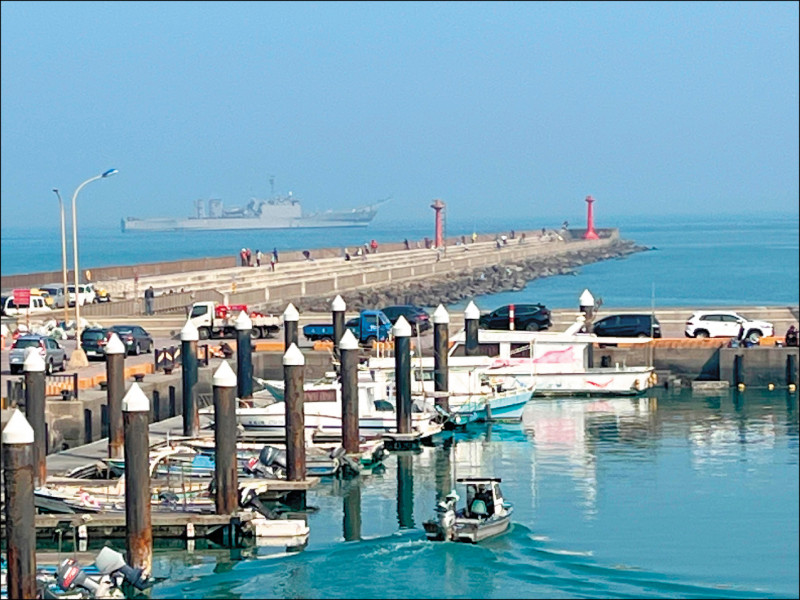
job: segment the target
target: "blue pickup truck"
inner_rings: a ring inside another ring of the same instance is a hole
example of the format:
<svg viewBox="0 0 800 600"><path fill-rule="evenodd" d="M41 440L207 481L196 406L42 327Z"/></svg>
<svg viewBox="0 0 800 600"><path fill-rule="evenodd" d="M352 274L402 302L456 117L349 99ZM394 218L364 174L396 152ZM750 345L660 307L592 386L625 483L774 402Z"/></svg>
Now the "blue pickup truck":
<svg viewBox="0 0 800 600"><path fill-rule="evenodd" d="M384 341L388 339L391 332L392 324L383 312L379 310L363 310L358 317L349 320L344 324L355 336L359 343L366 345L371 345L373 341ZM303 327L303 334L309 341L333 341L333 324L308 324Z"/></svg>

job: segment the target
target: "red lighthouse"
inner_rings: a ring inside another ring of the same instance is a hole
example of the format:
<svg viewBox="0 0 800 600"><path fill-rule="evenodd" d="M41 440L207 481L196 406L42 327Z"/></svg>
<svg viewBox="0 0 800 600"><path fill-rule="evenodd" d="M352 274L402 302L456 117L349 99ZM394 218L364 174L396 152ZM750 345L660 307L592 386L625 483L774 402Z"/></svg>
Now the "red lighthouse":
<svg viewBox="0 0 800 600"><path fill-rule="evenodd" d="M585 200L587 203L587 228L586 232L582 238L589 240L595 240L600 238L595 231L594 227L593 210L593 204L594 200L590 194Z"/></svg>
<svg viewBox="0 0 800 600"><path fill-rule="evenodd" d="M436 199L431 206L435 211L435 248L441 248L444 246L443 239L443 227L442 212L446 206L444 202L439 199Z"/></svg>

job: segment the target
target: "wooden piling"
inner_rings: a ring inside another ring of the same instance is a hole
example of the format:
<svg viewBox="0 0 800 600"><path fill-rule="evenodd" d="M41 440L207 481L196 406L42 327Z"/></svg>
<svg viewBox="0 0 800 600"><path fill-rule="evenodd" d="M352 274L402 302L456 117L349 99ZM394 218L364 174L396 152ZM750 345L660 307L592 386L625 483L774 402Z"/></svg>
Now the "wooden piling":
<svg viewBox="0 0 800 600"><path fill-rule="evenodd" d="M474 356L479 354L478 326L479 322L480 312L474 302L470 301L466 308L464 313L465 325L465 355L470 356Z"/></svg>
<svg viewBox="0 0 800 600"><path fill-rule="evenodd" d="M200 430L200 425L198 407L198 391L197 387L198 372L197 348L199 337L199 331L191 321L187 320L180 333L182 347L181 351L182 369L182 397L183 435L189 437L198 437Z"/></svg>
<svg viewBox="0 0 800 600"><path fill-rule="evenodd" d="M296 308L292 303L289 303L283 313L284 331L284 348L288 349L291 344L298 345L298 331L299 313Z"/></svg>
<svg viewBox="0 0 800 600"><path fill-rule="evenodd" d="M151 525L151 510L149 460L149 422L150 402L137 383L133 383L122 401L124 437L126 537L127 562L131 567L140 568L146 573L152 573L153 539Z"/></svg>
<svg viewBox="0 0 800 600"><path fill-rule="evenodd" d="M745 384L744 375L744 358L742 354L737 354L734 358L734 366L733 370L734 374L734 382L737 387Z"/></svg>
<svg viewBox="0 0 800 600"><path fill-rule="evenodd" d="M15 409L11 417L2 432L2 453L5 489L5 528L7 564L7 597L14 600L37 597L36 574L36 548L34 482L34 451L35 433L30 424L19 410Z"/></svg>
<svg viewBox="0 0 800 600"><path fill-rule="evenodd" d="M434 345L433 349L434 357L434 390L441 393L436 395L435 404L449 413L449 402L446 394L449 390L449 369L448 362L449 340L449 315L444 306L440 304L434 312L432 318L434 325Z"/></svg>
<svg viewBox="0 0 800 600"><path fill-rule="evenodd" d="M45 414L46 397L45 372L45 362L37 348L27 349L23 365L25 381L25 415L34 433L33 457L34 461L34 471L36 486L40 487L45 485L47 476L46 459L48 445Z"/></svg>
<svg viewBox="0 0 800 600"><path fill-rule="evenodd" d="M344 449L349 455L359 452L359 419L358 376L357 369L359 360L358 353L358 342L351 331L347 330L340 341L341 361L342 409L342 440Z"/></svg>
<svg viewBox="0 0 800 600"><path fill-rule="evenodd" d="M283 357L285 412L286 445L287 459L287 481L301 481L305 479L306 473L304 403L304 370L305 360L303 355L296 345L292 344L287 350Z"/></svg>
<svg viewBox="0 0 800 600"><path fill-rule="evenodd" d="M237 433L236 424L236 398L237 378L230 367L227 361L223 360L212 379L214 408L215 458L215 498L216 514L221 515L234 513L238 508L238 478L236 440Z"/></svg>
<svg viewBox="0 0 800 600"><path fill-rule="evenodd" d="M251 399L253 396L253 385L252 378L253 374L252 359L252 321L245 311L241 311L235 322L237 334L237 394L240 399Z"/></svg>
<svg viewBox="0 0 800 600"><path fill-rule="evenodd" d="M395 323L392 330L395 340L395 377L396 399L397 433L404 434L411 433L411 378L410 355L410 345L411 327L407 320L401 315Z"/></svg>
<svg viewBox="0 0 800 600"><path fill-rule="evenodd" d="M124 455L124 437L122 411L122 401L125 394L125 380L124 365L126 348L116 333L112 333L105 350L106 367L108 419L108 458L121 459Z"/></svg>
<svg viewBox="0 0 800 600"><path fill-rule="evenodd" d="M345 319L346 303L340 295L337 295L332 302L331 305L333 320L333 325L334 347L333 351L335 357L339 357L340 342L345 330Z"/></svg>

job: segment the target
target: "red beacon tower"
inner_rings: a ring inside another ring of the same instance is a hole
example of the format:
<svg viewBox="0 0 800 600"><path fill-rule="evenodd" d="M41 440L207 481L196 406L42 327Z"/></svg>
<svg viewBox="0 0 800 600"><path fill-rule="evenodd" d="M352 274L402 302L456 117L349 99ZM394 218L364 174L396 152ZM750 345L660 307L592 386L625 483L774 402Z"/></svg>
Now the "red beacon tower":
<svg viewBox="0 0 800 600"><path fill-rule="evenodd" d="M593 209L593 204L594 200L590 194L585 200L587 203L587 228L586 232L582 238L589 240L593 240L600 239L594 228Z"/></svg>
<svg viewBox="0 0 800 600"><path fill-rule="evenodd" d="M442 212L446 205L442 200L436 198L431 206L435 211L435 248L441 248L444 246L443 237L443 227Z"/></svg>

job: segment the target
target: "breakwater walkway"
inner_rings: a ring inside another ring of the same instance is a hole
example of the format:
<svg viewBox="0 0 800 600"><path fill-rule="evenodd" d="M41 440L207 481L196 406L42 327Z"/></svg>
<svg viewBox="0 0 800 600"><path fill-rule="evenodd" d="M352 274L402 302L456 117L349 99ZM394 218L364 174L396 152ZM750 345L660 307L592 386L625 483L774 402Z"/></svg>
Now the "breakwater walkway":
<svg viewBox="0 0 800 600"><path fill-rule="evenodd" d="M526 279L565 272L573 267L646 249L620 238L618 229L599 230L600 240L583 240L577 230L517 232L514 238L507 237L504 244L488 236L475 242L457 243L440 250L413 247L405 248L404 244L383 244L378 252L344 261L343 249L310 250L311 261L295 256L282 257L273 272L268 263L259 267L233 266L214 268L183 269L178 273L167 267L156 273L134 277L102 278L108 273L94 269L97 284L109 290L113 302L84 307L82 314L87 318L142 314L144 290L152 286L155 292L155 313L184 312L193 302L207 300L233 304L246 304L255 309L281 312L290 301L303 310L327 309L327 303L337 294L349 294L348 306L355 308L362 303L366 306L388 300L386 296L376 298L373 293L379 290L394 290L392 297L403 302L426 303L420 296L421 291L461 273L462 280L451 280L449 287L436 289L437 303L457 301L466 294L491 293L521 287ZM539 270L513 269L496 269L503 265L517 265L533 259L542 260ZM462 278L480 270L485 270L480 284L474 280L468 288ZM486 277L488 267L495 269L496 276ZM452 292L459 289L463 295L454 299ZM407 287L414 282L425 284L414 288ZM566 262L558 262L563 257L572 257Z"/></svg>

